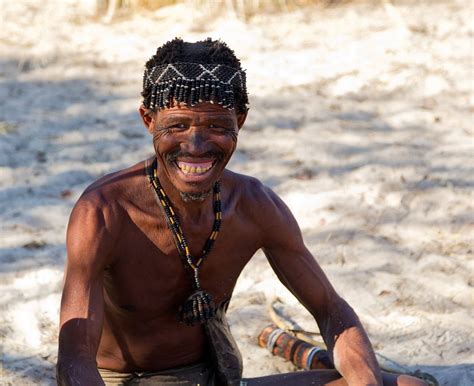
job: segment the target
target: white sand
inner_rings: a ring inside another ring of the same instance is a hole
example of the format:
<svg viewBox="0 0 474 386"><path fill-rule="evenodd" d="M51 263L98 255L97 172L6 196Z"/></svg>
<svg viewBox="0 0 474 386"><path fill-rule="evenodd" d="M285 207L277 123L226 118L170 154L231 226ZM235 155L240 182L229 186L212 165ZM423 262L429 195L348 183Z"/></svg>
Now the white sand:
<svg viewBox="0 0 474 386"><path fill-rule="evenodd" d="M1 385L53 384L57 345L58 310L65 252L64 235L70 209L86 185L101 175L139 161L152 153L151 141L137 118L143 64L159 45L177 35L190 40L208 37L221 38L234 48L248 70L251 112L230 168L258 177L278 192L296 214L308 245L337 289L359 313L377 351L405 365L433 373L443 385L474 385L473 346L473 196L473 32L469 22L473 12L464 1L408 2L348 6L324 9L312 8L281 14L254 17L248 24L229 16L210 20L205 13L219 13L218 6L204 12L183 4L121 19L109 24L86 21L87 9L78 10L73 1L0 1L0 266L0 332L2 352ZM256 346L255 336L269 321L266 306L278 294L299 319L311 326L310 318L280 284L262 255L258 253L239 279L229 316L245 360L246 377L293 370L291 366Z"/></svg>

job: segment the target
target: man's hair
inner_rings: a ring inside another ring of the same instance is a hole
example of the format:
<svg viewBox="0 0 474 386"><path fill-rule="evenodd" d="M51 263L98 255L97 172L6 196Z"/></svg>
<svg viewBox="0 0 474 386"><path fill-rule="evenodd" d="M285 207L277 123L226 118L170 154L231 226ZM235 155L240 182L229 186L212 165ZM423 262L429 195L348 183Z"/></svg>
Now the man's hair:
<svg viewBox="0 0 474 386"><path fill-rule="evenodd" d="M145 67L145 73L151 71L154 67L162 65L178 63L219 64L235 68L237 70L242 70L240 61L232 50L223 42L219 40L213 40L210 38L193 43L185 42L179 37L169 41L157 49L156 54L147 61ZM234 93L235 109L237 113L243 113L247 111L248 97L245 89L234 87ZM145 80L142 95L145 101L149 97L152 91L151 87L145 87Z"/></svg>

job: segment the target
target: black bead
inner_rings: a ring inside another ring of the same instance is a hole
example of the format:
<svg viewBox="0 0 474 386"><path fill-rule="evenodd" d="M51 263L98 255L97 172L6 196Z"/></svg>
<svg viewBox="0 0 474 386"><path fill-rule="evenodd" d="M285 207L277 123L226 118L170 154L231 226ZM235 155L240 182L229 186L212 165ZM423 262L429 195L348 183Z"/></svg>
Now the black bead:
<svg viewBox="0 0 474 386"><path fill-rule="evenodd" d="M190 103L192 106L195 105L195 83L194 80L191 86L190 96L189 100L190 98Z"/></svg>
<svg viewBox="0 0 474 386"><path fill-rule="evenodd" d="M232 90L229 94L230 96L230 107L233 108L235 106L234 93Z"/></svg>
<svg viewBox="0 0 474 386"><path fill-rule="evenodd" d="M204 94L205 80L201 79L200 81L199 88L199 102L203 102L204 98L205 98Z"/></svg>
<svg viewBox="0 0 474 386"><path fill-rule="evenodd" d="M172 105L171 104L171 102L175 97L175 85L173 82L170 86L169 90L168 101L168 106Z"/></svg>
<svg viewBox="0 0 474 386"><path fill-rule="evenodd" d="M183 97L183 101L187 104L189 105L190 103L190 84L187 80L184 86Z"/></svg>
<svg viewBox="0 0 474 386"><path fill-rule="evenodd" d="M216 100L216 85L214 79L211 84L211 90L210 97L210 101L214 103Z"/></svg>
<svg viewBox="0 0 474 386"><path fill-rule="evenodd" d="M218 82L217 89L218 103L222 105L223 99L223 88Z"/></svg>
<svg viewBox="0 0 474 386"><path fill-rule="evenodd" d="M207 102L209 99L209 82L207 79L204 87L204 98Z"/></svg>
<svg viewBox="0 0 474 386"><path fill-rule="evenodd" d="M180 83L180 85L177 99L178 99L179 102L184 102L183 96L184 94L184 84L182 83Z"/></svg>

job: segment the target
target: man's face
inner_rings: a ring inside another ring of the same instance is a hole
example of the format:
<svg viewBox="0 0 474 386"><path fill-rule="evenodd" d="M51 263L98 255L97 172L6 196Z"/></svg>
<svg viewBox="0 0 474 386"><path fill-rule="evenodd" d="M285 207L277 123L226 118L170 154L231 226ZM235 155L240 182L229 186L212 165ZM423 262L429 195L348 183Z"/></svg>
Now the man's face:
<svg viewBox="0 0 474 386"><path fill-rule="evenodd" d="M160 179L166 178L179 192L191 195L197 195L210 191L215 183L219 178L236 147L238 131L245 117L237 116L234 111L226 109L219 105L207 103L201 103L193 107L189 107L182 104L158 111L148 125L148 129L153 136L153 141L158 161L158 174Z"/></svg>

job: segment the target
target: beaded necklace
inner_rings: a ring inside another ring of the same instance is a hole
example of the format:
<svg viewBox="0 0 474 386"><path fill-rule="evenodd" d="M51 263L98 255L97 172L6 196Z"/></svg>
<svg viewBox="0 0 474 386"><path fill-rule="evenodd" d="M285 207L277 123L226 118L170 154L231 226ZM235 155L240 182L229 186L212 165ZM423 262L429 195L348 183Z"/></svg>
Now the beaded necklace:
<svg viewBox="0 0 474 386"><path fill-rule="evenodd" d="M190 295L179 309L178 314L179 320L189 325L196 323L204 323L215 316L216 309L210 294L201 288L199 277L199 271L204 260L211 250L220 230L222 216L220 194L220 185L218 181L214 184L213 190L214 200L213 208L215 217L212 231L205 243L203 248L201 257L196 261L192 256L178 219L169 199L161 185L157 176L156 159L153 168L153 174L149 173L149 179L155 191L166 216L168 226L172 233L184 267L192 272L192 281L194 292Z"/></svg>

